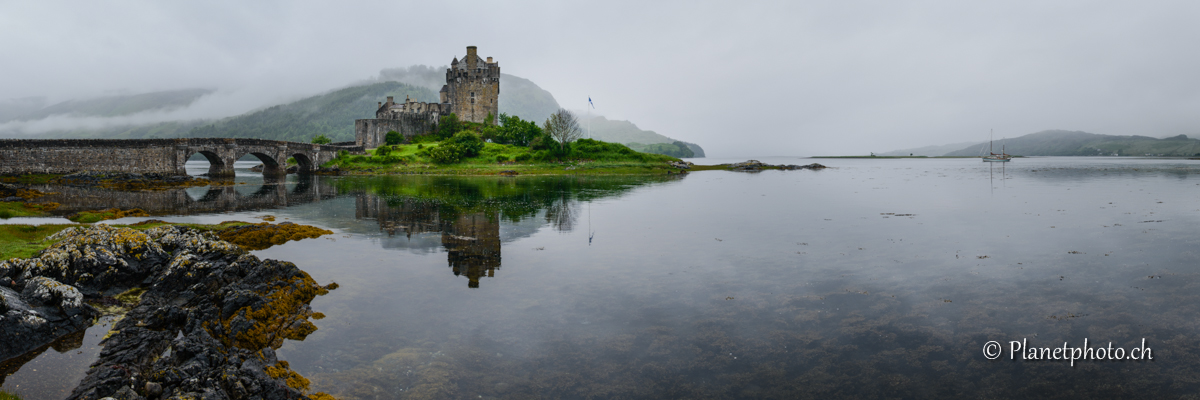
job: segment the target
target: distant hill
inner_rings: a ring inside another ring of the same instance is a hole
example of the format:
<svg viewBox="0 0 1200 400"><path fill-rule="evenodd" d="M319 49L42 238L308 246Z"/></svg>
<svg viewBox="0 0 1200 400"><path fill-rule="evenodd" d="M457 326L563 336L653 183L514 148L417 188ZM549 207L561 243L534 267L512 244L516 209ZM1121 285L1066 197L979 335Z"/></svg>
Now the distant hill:
<svg viewBox="0 0 1200 400"><path fill-rule="evenodd" d="M429 89L396 82L383 82L368 85L350 87L210 123L193 129L187 133L187 137L211 137L256 138L302 142L309 142L313 137L322 134L330 138L335 142L354 141L354 119L374 118L378 102L385 101L387 96L394 96L397 101L403 101L407 96L416 101L427 102L438 102L438 95Z"/></svg>
<svg viewBox="0 0 1200 400"><path fill-rule="evenodd" d="M642 130L631 122L622 120L611 120L599 115L590 117L584 116L579 116L580 127L585 129L593 139L609 142L613 142L625 144L635 150L676 156L657 149L662 148L647 146L655 144L672 144L678 141L652 131ZM703 149L694 143L680 142L685 145L694 153L694 157L704 157Z"/></svg>
<svg viewBox="0 0 1200 400"><path fill-rule="evenodd" d="M0 100L0 122L5 122L15 120L27 114L38 111L46 106L46 99L42 97L29 97L17 99Z"/></svg>
<svg viewBox="0 0 1200 400"><path fill-rule="evenodd" d="M938 146L928 146L910 149L899 150L877 154L880 156L926 156L931 157L944 155L949 152L955 151L978 144L978 142L963 142Z"/></svg>
<svg viewBox="0 0 1200 400"><path fill-rule="evenodd" d="M32 121L54 116L70 116L109 117L135 114L141 112L155 110L170 110L186 107L203 96L214 92L208 89L183 89L130 95L109 96L82 100L71 100L42 107L30 107L45 101L37 98L6 101L0 110L4 110L4 119L0 121L21 120ZM21 105L25 107L25 112L8 115L10 110L20 109Z"/></svg>
<svg viewBox="0 0 1200 400"><path fill-rule="evenodd" d="M999 152L1002 145L1008 154L1032 156L1090 156L1103 155L1140 156L1150 155L1159 156L1200 156L1200 140L1192 139L1182 135L1161 139L1145 136L1122 136L1095 134L1081 131L1047 130L1010 139L995 141L994 146L995 151ZM983 143L949 152L945 156L977 156L986 151L989 143Z"/></svg>

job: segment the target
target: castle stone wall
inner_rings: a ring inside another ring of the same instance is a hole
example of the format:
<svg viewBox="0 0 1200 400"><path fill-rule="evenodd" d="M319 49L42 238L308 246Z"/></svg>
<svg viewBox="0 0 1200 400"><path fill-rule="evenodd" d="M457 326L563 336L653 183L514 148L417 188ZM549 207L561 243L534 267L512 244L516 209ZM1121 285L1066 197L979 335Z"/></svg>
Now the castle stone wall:
<svg viewBox="0 0 1200 400"><path fill-rule="evenodd" d="M365 148L375 148L385 144L385 137L387 132L394 131L401 133L406 143L410 141L412 137L431 132L436 129L438 113L397 113L392 117L396 119L360 119L355 121L355 130L356 144Z"/></svg>

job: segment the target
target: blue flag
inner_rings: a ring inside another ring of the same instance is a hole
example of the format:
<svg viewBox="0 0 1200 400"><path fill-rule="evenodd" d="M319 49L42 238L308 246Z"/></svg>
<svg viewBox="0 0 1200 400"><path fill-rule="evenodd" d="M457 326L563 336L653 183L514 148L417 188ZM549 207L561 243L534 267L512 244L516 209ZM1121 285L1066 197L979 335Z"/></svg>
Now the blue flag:
<svg viewBox="0 0 1200 400"><path fill-rule="evenodd" d="M593 109L595 108L590 97L590 95L588 98L589 104Z"/></svg>

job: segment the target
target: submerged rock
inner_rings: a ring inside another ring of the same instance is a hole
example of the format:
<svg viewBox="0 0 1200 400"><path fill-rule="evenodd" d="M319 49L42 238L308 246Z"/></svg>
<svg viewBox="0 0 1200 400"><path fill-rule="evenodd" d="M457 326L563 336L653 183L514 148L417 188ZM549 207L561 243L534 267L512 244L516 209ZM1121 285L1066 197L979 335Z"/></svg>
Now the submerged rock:
<svg viewBox="0 0 1200 400"><path fill-rule="evenodd" d="M43 346L61 336L84 329L97 312L85 300L120 293L135 286L146 289L136 306L115 324L96 363L69 399L128 398L243 398L284 399L307 398L308 381L277 359L274 352L285 339L301 340L317 329L308 319L314 314L309 305L312 299L329 291L292 263L260 259L211 234L180 226L162 226L143 231L101 225L66 229L50 237L60 241L34 258L0 261L0 312L0 331L6 339L0 343L0 360L10 360Z"/></svg>
<svg viewBox="0 0 1200 400"><path fill-rule="evenodd" d="M827 167L817 163L813 163L808 165L774 165L766 164L756 160L747 160L749 161L727 165L729 169L735 171L760 171L766 169L794 170L803 169L823 169Z"/></svg>

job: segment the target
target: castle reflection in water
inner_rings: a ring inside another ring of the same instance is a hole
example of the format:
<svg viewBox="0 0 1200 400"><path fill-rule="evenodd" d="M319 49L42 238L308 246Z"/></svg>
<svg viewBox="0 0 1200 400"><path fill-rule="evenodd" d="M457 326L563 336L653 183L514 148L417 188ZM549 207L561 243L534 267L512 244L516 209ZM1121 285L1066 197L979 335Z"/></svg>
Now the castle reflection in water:
<svg viewBox="0 0 1200 400"><path fill-rule="evenodd" d="M493 277L501 265L500 221L496 212L475 212L452 215L444 219L438 203L415 201L404 201L399 204L390 204L385 198L360 192L356 198L356 219L373 219L379 222L380 229L389 236L402 235L411 239L414 234L431 233L440 233L442 246L446 250L449 267L456 276L466 276L469 288L478 288L480 277Z"/></svg>

